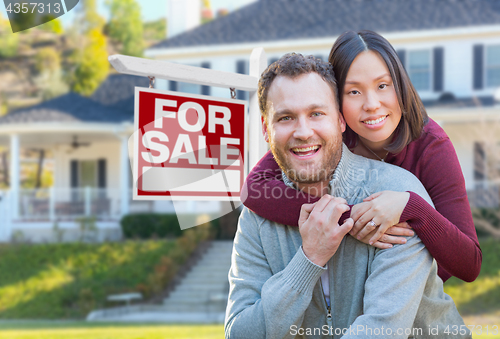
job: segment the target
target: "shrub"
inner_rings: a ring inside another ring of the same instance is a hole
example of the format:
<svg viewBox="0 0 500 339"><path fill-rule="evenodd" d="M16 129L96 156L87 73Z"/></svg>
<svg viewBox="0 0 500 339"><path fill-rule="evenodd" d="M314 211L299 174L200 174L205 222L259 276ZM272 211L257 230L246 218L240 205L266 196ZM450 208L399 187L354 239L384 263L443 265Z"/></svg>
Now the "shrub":
<svg viewBox="0 0 500 339"><path fill-rule="evenodd" d="M473 208L472 212L477 233L479 237L492 236L500 240L500 209L496 208Z"/></svg>
<svg viewBox="0 0 500 339"><path fill-rule="evenodd" d="M124 216L120 222L123 234L125 238L129 238L149 239L155 236L160 237L177 237L182 234L182 230L181 230L175 214L164 214L143 213L139 214L132 214Z"/></svg>
<svg viewBox="0 0 500 339"><path fill-rule="evenodd" d="M1 13L0 14L0 58L11 58L16 56L18 51L19 39L19 34L13 34L10 27L9 21L4 19Z"/></svg>
<svg viewBox="0 0 500 339"><path fill-rule="evenodd" d="M121 220L120 223L123 234L126 239L150 239L156 237L163 238L165 237L176 238L182 235L189 230L181 230L176 213L174 214L141 213L139 214L132 214L124 216ZM208 232L212 233L211 229L217 233L219 226L219 218L206 223L211 226L202 229ZM193 221L196 220L196 223L201 223L205 221L208 221L207 216L197 216L193 216ZM199 237L208 237L200 232L194 232ZM196 226L194 228L198 228L201 226Z"/></svg>

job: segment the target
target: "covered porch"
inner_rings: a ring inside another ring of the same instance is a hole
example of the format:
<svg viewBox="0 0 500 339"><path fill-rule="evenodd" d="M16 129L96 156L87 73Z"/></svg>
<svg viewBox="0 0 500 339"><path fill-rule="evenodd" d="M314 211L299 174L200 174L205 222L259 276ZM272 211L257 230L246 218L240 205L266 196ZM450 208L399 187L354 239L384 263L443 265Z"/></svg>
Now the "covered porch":
<svg viewBox="0 0 500 339"><path fill-rule="evenodd" d="M130 212L131 202L131 170L129 156L129 137L134 132L131 121L112 122L108 121L82 121L62 112L51 111L48 118L46 110L35 107L0 117L0 145L9 152L7 171L9 187L0 193L0 241L9 241L12 236L12 230L21 225L25 228L43 223L63 222L73 224L76 228L76 222L84 217L93 217L99 223L105 222L119 229L118 222L123 215ZM51 154L53 183L51 187L37 188L22 188L23 168L23 151L28 149L44 150L45 154ZM76 101L85 100L88 107L79 107L88 111L94 104L91 100L79 97ZM121 112L106 108L108 119L110 115L121 115Z"/></svg>
<svg viewBox="0 0 500 339"><path fill-rule="evenodd" d="M484 104L471 100L457 101L446 105L442 104L437 107L430 106L427 110L429 116L437 122L445 131L454 145L464 176L469 201L472 208L500 208L500 105L493 103Z"/></svg>

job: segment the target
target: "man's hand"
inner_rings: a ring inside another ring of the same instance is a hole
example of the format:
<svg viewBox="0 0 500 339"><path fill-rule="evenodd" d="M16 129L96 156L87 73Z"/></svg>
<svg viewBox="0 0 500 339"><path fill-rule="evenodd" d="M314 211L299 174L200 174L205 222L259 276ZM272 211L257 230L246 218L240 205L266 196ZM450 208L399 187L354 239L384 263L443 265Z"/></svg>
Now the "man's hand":
<svg viewBox="0 0 500 339"><path fill-rule="evenodd" d="M341 226L337 223L343 212L350 210L345 199L332 197L331 195L324 195L319 201L314 204L303 204L301 210L299 220L299 229L302 239L302 245L304 253L309 260L320 266L324 266L335 253L343 238L351 229L354 223L351 218L347 219Z"/></svg>

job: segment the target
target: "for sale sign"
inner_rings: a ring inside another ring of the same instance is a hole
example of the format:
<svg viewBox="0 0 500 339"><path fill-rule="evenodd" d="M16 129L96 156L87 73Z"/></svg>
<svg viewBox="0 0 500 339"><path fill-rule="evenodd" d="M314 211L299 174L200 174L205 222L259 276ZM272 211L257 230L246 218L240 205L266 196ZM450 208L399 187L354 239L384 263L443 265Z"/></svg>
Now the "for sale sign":
<svg viewBox="0 0 500 339"><path fill-rule="evenodd" d="M238 200L245 176L244 165L246 150L246 101L217 98L212 97L136 87L135 94L135 130L133 172L134 170L134 200L154 200L161 199L184 200Z"/></svg>

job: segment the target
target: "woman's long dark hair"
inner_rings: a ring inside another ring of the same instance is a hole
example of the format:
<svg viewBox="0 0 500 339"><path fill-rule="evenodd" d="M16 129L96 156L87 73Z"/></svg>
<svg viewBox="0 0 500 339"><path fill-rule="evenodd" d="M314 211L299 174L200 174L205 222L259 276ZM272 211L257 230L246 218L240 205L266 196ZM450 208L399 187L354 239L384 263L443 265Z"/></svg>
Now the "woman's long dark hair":
<svg viewBox="0 0 500 339"><path fill-rule="evenodd" d="M398 153L411 142L419 138L424 126L428 121L428 116L420 98L417 92L413 86L396 52L390 43L380 35L372 31L364 30L358 32L348 31L339 36L335 42L330 52L329 61L333 68L337 81L339 97L339 107L342 113L343 96L345 83L347 74L350 67L355 58L361 53L365 51L373 51L379 54L384 60L390 72L402 114L400 122L396 129L395 138L385 149L392 153ZM352 148L358 143L358 135L347 125L344 135L344 141L348 147Z"/></svg>

